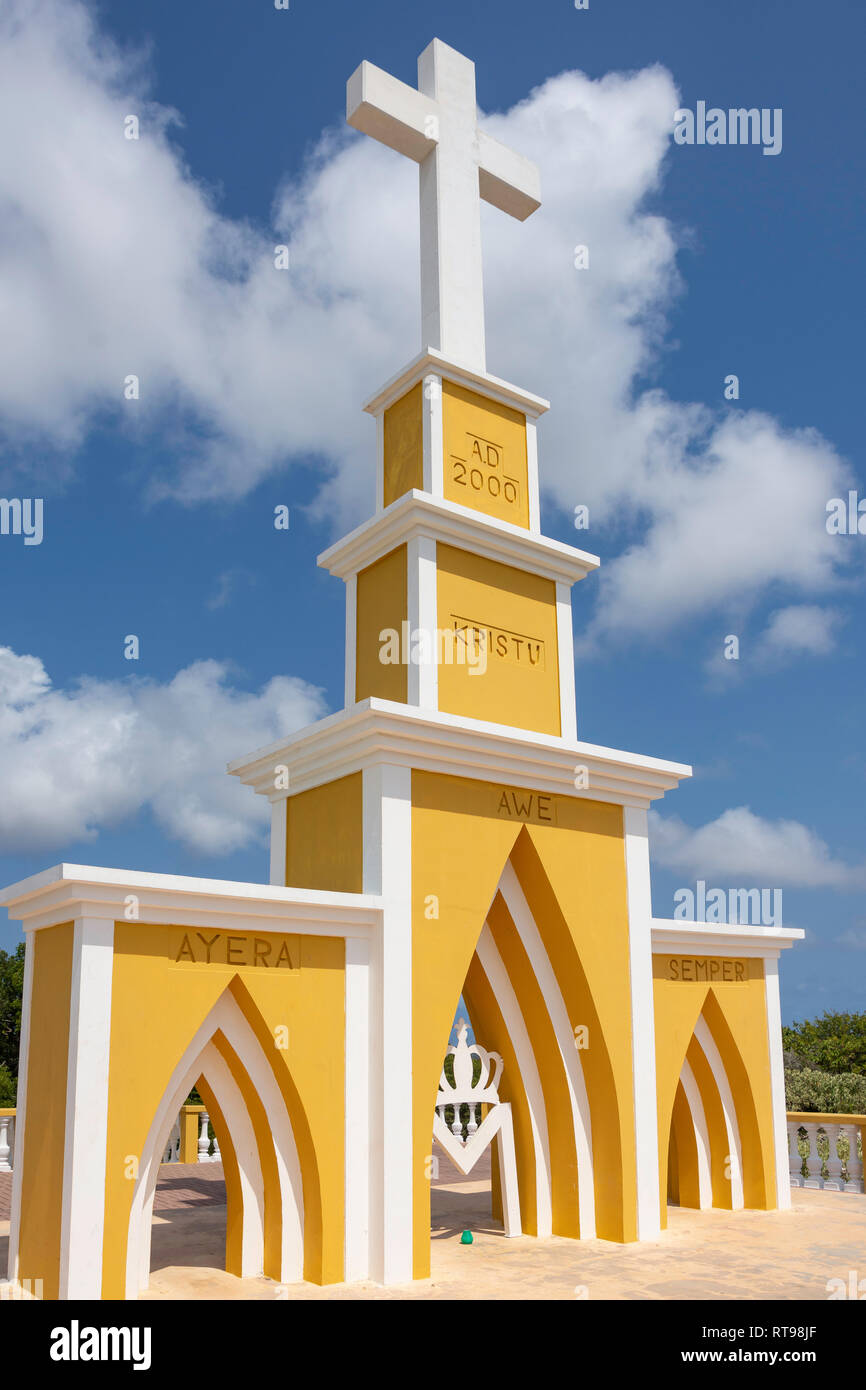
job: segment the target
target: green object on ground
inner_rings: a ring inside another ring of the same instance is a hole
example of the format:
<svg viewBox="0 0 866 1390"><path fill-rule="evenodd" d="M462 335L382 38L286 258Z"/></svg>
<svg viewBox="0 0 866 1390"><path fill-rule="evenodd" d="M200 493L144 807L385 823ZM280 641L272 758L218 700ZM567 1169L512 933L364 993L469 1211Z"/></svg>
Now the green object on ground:
<svg viewBox="0 0 866 1390"><path fill-rule="evenodd" d="M461 1237L461 1244L467 1245L473 1243L473 1236L472 1232L468 1230L463 1230Z"/></svg>

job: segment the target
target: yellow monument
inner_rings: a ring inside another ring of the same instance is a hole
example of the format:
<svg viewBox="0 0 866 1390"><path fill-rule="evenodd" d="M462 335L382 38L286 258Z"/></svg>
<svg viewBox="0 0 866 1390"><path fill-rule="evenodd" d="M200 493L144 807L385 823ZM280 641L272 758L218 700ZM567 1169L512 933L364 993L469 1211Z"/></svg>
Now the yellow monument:
<svg viewBox="0 0 866 1390"><path fill-rule="evenodd" d="M345 709L229 767L273 807L269 886L59 865L0 894L28 934L9 1278L42 1280L46 1298L135 1298L148 1281L151 1213L159 1163L182 1103L197 1084L220 1140L228 1202L226 1269L280 1280L408 1282L429 1275L431 1163L440 1147L466 1170L493 1143L493 1207L507 1234L651 1240L664 1224L668 1199L700 1208L789 1205L777 959L800 932L652 919L646 809L690 772L689 767L579 741L576 727L571 586L599 566L597 558L540 534L536 426L548 403L485 370L479 199L523 220L541 203L537 169L478 128L473 63L436 40L421 54L417 91L364 62L348 83L348 121L420 165L422 351L365 405L377 424L377 500L373 517L323 554L318 562L347 585ZM477 1043L463 1029L442 1068L459 997L464 996Z"/></svg>

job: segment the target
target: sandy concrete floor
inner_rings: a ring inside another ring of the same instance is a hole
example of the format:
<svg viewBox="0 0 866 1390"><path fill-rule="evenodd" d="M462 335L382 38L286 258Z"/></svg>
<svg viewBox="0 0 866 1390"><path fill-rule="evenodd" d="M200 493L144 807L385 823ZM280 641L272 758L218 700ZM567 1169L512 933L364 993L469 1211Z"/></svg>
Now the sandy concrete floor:
<svg viewBox="0 0 866 1390"><path fill-rule="evenodd" d="M266 1279L238 1280L222 1271L225 1208L167 1212L154 1220L151 1286L142 1299L364 1300L377 1299L663 1300L720 1299L827 1300L827 1281L857 1270L866 1278L866 1196L795 1190L793 1211L784 1213L695 1211L671 1207L669 1228L658 1242L620 1246L602 1241L537 1240L526 1237L507 1240L489 1217L489 1188L486 1182L442 1184L433 1193L432 1278L425 1282L385 1289L373 1285L279 1286ZM467 1227L474 1232L474 1244L461 1246L459 1233Z"/></svg>
<svg viewBox="0 0 866 1390"><path fill-rule="evenodd" d="M668 1300L721 1299L826 1300L828 1279L849 1280L850 1270L866 1279L866 1196L795 1189L791 1212L706 1212L669 1208L669 1227L658 1242L622 1246L602 1241L537 1240L527 1237L507 1240L489 1215L489 1180L459 1181L459 1174L443 1172L432 1198L432 1279L386 1290L374 1285L280 1286L265 1278L240 1280L224 1272L225 1205L165 1206L153 1216L151 1284L143 1300L401 1300L405 1299L558 1300ZM0 1271L5 1271L9 1221L0 1223ZM460 1245L460 1233L471 1228L474 1244Z"/></svg>

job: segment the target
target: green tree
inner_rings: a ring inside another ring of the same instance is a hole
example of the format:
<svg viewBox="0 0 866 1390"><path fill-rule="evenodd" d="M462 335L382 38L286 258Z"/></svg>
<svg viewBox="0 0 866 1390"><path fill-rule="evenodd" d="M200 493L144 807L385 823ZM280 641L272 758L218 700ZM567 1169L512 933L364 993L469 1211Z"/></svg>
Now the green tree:
<svg viewBox="0 0 866 1390"><path fill-rule="evenodd" d="M0 1109L16 1107L17 1080L4 1064L0 1063Z"/></svg>
<svg viewBox="0 0 866 1390"><path fill-rule="evenodd" d="M851 1073L866 1076L866 1013L825 1012L820 1019L793 1023L792 1027L783 1027L783 1045L785 1050L797 1054L810 1069L831 1074Z"/></svg>
<svg viewBox="0 0 866 1390"><path fill-rule="evenodd" d="M17 1078L22 1004L25 943L21 942L12 954L0 949L0 1064L13 1078Z"/></svg>
<svg viewBox="0 0 866 1390"><path fill-rule="evenodd" d="M833 1114L859 1115L866 1114L866 1076L852 1073L831 1074L808 1069L785 1071L786 1110L796 1112L817 1112Z"/></svg>

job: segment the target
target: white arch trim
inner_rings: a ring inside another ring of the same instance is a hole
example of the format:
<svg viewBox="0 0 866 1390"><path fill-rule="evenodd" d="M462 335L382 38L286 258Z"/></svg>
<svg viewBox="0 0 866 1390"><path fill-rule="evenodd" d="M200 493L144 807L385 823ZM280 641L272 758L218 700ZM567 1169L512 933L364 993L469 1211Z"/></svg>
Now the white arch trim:
<svg viewBox="0 0 866 1390"><path fill-rule="evenodd" d="M741 1143L733 1097L722 1059L705 1019L701 1013L695 1025L694 1035L706 1058L716 1083L723 1110L728 1142L728 1157L731 1175L732 1209L739 1210L744 1208Z"/></svg>
<svg viewBox="0 0 866 1390"><path fill-rule="evenodd" d="M704 1109L697 1082L688 1060L684 1059L680 1079L690 1112L696 1140L699 1193L699 1209L704 1210L712 1207L712 1191L709 1132Z"/></svg>
<svg viewBox="0 0 866 1390"><path fill-rule="evenodd" d="M200 1072L211 1089L225 1121L236 1156L241 1184L243 1216L241 1270L241 1277L254 1277L263 1273L264 1251L264 1180L255 1132L243 1094L225 1059L212 1041L202 1054Z"/></svg>
<svg viewBox="0 0 866 1390"><path fill-rule="evenodd" d="M215 1033L221 1031L238 1055L266 1109L276 1152L283 1204L282 1221L282 1282L297 1282L303 1278L303 1235L304 1215L301 1170L288 1112L272 1071L258 1041L233 996L225 990L198 1029L173 1072L153 1120L140 1157L139 1172L130 1213L127 1253L126 1297L134 1300L149 1278L151 1221L154 1195L161 1156L178 1113L197 1077L205 1071L202 1060ZM234 1145L237 1138L226 1115ZM218 1104L223 1105L214 1087ZM244 1211L245 1230L248 1212Z"/></svg>
<svg viewBox="0 0 866 1390"><path fill-rule="evenodd" d="M264 1241L264 1179L254 1130L243 1095L223 1057L211 1041L204 1049L196 1064L195 1077L191 1075L190 1086L198 1076L204 1076L225 1119L237 1160L240 1179L242 1207L242 1242L241 1277L252 1277L263 1273ZM148 1218L142 1232L144 1238L139 1241L140 1260L139 1287L146 1288L149 1282L152 1228L152 1211L159 1163L151 1167L145 1202Z"/></svg>
<svg viewBox="0 0 866 1390"><path fill-rule="evenodd" d="M536 1219L539 1238L552 1235L552 1206L548 1128L542 1086L528 1031L506 968L496 945L489 925L485 922L476 949L478 959L490 985L514 1050L528 1105L535 1158L536 1182Z"/></svg>
<svg viewBox="0 0 866 1390"><path fill-rule="evenodd" d="M554 1031L564 1068L570 1098L577 1162L579 1213L581 1238L592 1238L596 1235L591 1120L589 1103L580 1055L575 1045L574 1034L557 980L535 920L510 860L506 865L501 878L499 888L528 956Z"/></svg>

